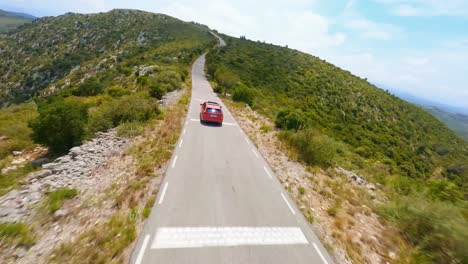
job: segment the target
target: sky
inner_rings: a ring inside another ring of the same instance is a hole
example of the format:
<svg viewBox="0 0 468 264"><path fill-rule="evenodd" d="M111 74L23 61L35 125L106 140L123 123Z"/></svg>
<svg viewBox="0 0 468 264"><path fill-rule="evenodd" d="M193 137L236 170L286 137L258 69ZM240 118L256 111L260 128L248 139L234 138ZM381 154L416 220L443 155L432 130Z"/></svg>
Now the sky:
<svg viewBox="0 0 468 264"><path fill-rule="evenodd" d="M0 0L0 9L27 13L37 16L56 16L67 12L88 13L104 12L116 8L130 8L171 15L186 21L196 21L226 34L238 37L244 35L249 39L263 41L296 49L319 57L368 80L376 85L449 105L468 108L468 0L240 0L234 1L220 0L74 0Z"/></svg>

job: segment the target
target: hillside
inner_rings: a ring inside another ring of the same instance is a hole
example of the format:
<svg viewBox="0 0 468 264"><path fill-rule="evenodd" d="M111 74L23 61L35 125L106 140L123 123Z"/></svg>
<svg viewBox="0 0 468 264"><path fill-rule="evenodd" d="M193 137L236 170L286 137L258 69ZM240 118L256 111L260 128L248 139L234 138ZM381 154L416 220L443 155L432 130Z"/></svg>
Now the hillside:
<svg viewBox="0 0 468 264"><path fill-rule="evenodd" d="M430 178L439 166L445 166L443 176L456 178L461 175L449 175L448 166L460 163L466 163L468 145L439 121L423 110L377 88L366 81L315 57L282 47L249 41L229 38L229 45L217 53L209 54L209 73L215 76L215 68L223 66L238 75L241 81L257 95L253 105L263 113L270 117L275 117L280 109L300 110L308 126L318 129L338 140L342 141L352 147L364 157L374 159L388 165L392 173L399 173L414 178Z"/></svg>
<svg viewBox="0 0 468 264"><path fill-rule="evenodd" d="M122 70L121 61L125 60L125 66L134 66L138 61L131 60L151 48L161 47L171 42L177 42L178 47L166 47L166 51L158 56L167 63L176 58L181 59L186 62L191 60L190 52L194 49L199 49L197 36L200 40L207 35L202 27L181 21L165 15L125 10L115 10L108 13L83 15L70 13L56 17L46 17L38 19L16 31L0 36L0 50L4 62L0 67L0 104L24 101L39 93L51 84L55 82L53 90L64 88L73 85L74 79L69 85L59 81L73 69L78 70L74 77L81 78L87 73L93 75L97 72L106 71L113 66L121 66L117 69ZM117 76L115 68L110 70L114 76L106 76L110 80ZM146 58L139 58L142 65L151 55ZM94 69L84 69L88 64L93 65ZM180 49L177 54L170 54L175 49Z"/></svg>
<svg viewBox="0 0 468 264"><path fill-rule="evenodd" d="M468 172L468 143L458 136L441 122L421 108L376 87L365 80L316 57L280 46L223 36L228 45L211 51L207 57L207 72L217 84L216 91L234 100L249 104L254 110L275 123L282 146L288 146L289 158L302 162L308 171L321 171L333 179L324 181L340 181L333 169L354 171L366 180L380 187L383 201L367 204L383 222L396 227L410 246L402 251L407 255L402 262L409 263L416 262L455 263L464 262L468 257L464 249L457 245L468 238L467 222ZM335 188L329 197L336 197L328 213L338 221L343 221L336 211L347 214L343 204L357 204L347 196L348 191ZM300 193L315 193L317 186L300 185ZM259 126L263 134L273 129L267 125ZM259 117L250 116L250 122L255 122ZM358 256L363 253L357 250L352 253ZM341 236L335 233L334 237L339 240ZM345 238L341 243L348 244Z"/></svg>
<svg viewBox="0 0 468 264"><path fill-rule="evenodd" d="M0 33L5 32L6 32L26 23L28 23L35 19L35 17L26 14L11 12L3 10L0 10Z"/></svg>
<svg viewBox="0 0 468 264"><path fill-rule="evenodd" d="M145 219L151 211L163 173L182 128L191 83L189 70L193 60L218 42L205 26L193 23L187 23L169 16L133 10L115 10L105 13L83 15L70 13L61 16L40 18L0 36L0 102L3 106L0 110L0 205L2 212L0 218L0 263L94 263L128 263L128 253Z"/></svg>
<svg viewBox="0 0 468 264"><path fill-rule="evenodd" d="M468 141L468 115L457 113L453 113L449 112L437 107L425 106L421 106L426 110L433 115L442 122L444 123L461 137Z"/></svg>

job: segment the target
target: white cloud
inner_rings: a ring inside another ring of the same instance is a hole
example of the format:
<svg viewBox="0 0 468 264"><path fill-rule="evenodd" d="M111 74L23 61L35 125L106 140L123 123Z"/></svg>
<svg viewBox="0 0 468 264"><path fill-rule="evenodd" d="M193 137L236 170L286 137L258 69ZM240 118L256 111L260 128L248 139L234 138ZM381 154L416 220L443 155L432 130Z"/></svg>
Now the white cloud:
<svg viewBox="0 0 468 264"><path fill-rule="evenodd" d="M464 0L375 0L373 1L385 4L390 5L390 11L394 14L401 16L464 16L468 15L468 1Z"/></svg>
<svg viewBox="0 0 468 264"><path fill-rule="evenodd" d="M376 23L376 22L363 18L352 19L347 22L345 26L361 35L366 38L378 40L388 40L392 38L401 32L401 29L391 24Z"/></svg>
<svg viewBox="0 0 468 264"><path fill-rule="evenodd" d="M353 73L364 78L368 78L371 82L385 85L396 90L405 91L424 98L455 106L468 107L468 88L462 86L466 81L465 73L468 72L468 67L465 62L468 61L468 49L464 50L453 50L449 51L433 50L423 50L419 51L411 50L402 50L398 52L398 56L391 54L382 54L378 55L367 52L349 52L345 54L339 53L328 54L326 58L344 69L348 69Z"/></svg>

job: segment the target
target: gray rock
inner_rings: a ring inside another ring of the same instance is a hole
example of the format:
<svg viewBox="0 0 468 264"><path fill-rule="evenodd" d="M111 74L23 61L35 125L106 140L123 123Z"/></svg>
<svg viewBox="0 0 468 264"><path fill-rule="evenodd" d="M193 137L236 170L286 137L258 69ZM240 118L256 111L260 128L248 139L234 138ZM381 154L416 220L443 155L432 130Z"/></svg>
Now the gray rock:
<svg viewBox="0 0 468 264"><path fill-rule="evenodd" d="M47 158L40 158L38 159L37 159L31 162L31 163L33 167L38 167L49 162L49 159Z"/></svg>
<svg viewBox="0 0 468 264"><path fill-rule="evenodd" d="M66 209L60 209L58 210L54 213L55 218L56 217L63 217L68 215L69 213L70 212Z"/></svg>
<svg viewBox="0 0 468 264"><path fill-rule="evenodd" d="M12 155L14 156L18 156L22 154L22 151L12 151Z"/></svg>
<svg viewBox="0 0 468 264"><path fill-rule="evenodd" d="M82 155L82 149L78 146L76 147L72 147L74 148L70 149L70 154L72 157L76 157L77 156Z"/></svg>
<svg viewBox="0 0 468 264"><path fill-rule="evenodd" d="M52 170L55 168L57 168L55 167L59 164L53 163L45 163L47 164L43 164L42 167L43 169Z"/></svg>
<svg viewBox="0 0 468 264"><path fill-rule="evenodd" d="M32 173L31 176L33 178L43 178L52 174L52 171L49 169L43 169L43 170L36 172Z"/></svg>
<svg viewBox="0 0 468 264"><path fill-rule="evenodd" d="M17 248L14 254L16 258L23 258L26 254L27 253L26 249L22 248L24 247L21 247Z"/></svg>

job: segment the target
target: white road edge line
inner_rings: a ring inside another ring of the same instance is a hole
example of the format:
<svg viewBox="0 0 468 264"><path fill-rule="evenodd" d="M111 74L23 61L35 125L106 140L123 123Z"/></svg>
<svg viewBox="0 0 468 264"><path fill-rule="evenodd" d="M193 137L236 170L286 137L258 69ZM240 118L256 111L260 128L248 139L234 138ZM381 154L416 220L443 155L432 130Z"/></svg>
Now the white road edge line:
<svg viewBox="0 0 468 264"><path fill-rule="evenodd" d="M267 168L266 167L265 165L264 167L263 167L265 171L269 177L271 180L272 178L272 177Z"/></svg>
<svg viewBox="0 0 468 264"><path fill-rule="evenodd" d="M165 196L168 185L168 182L166 182L163 188L163 190L161 194L160 198L158 202L158 204L162 204L163 201Z"/></svg>
<svg viewBox="0 0 468 264"><path fill-rule="evenodd" d="M149 241L150 237L150 235L146 235L143 242L139 252L137 258L135 262L135 264L140 264L142 262L143 256Z"/></svg>
<svg viewBox="0 0 468 264"><path fill-rule="evenodd" d="M244 137L245 141L249 144L250 144L249 139L248 141L247 137Z"/></svg>
<svg viewBox="0 0 468 264"><path fill-rule="evenodd" d="M179 148L182 146L183 140L182 138L179 144Z"/></svg>
<svg viewBox="0 0 468 264"><path fill-rule="evenodd" d="M257 152L252 148L252 152L254 153L257 158L259 158L259 156Z"/></svg>
<svg viewBox="0 0 468 264"><path fill-rule="evenodd" d="M174 160L171 167L174 168L177 160L178 158L178 156L175 156Z"/></svg>
<svg viewBox="0 0 468 264"><path fill-rule="evenodd" d="M186 132L186 129L184 127L183 134L187 133Z"/></svg>
<svg viewBox="0 0 468 264"><path fill-rule="evenodd" d="M290 204L287 200L284 194L282 192L281 195L283 199L291 211L293 215L295 215L295 211L294 210Z"/></svg>
<svg viewBox="0 0 468 264"><path fill-rule="evenodd" d="M325 264L328 264L328 262L323 255L316 244L317 243L313 243L313 245L315 249L318 253L320 257Z"/></svg>

